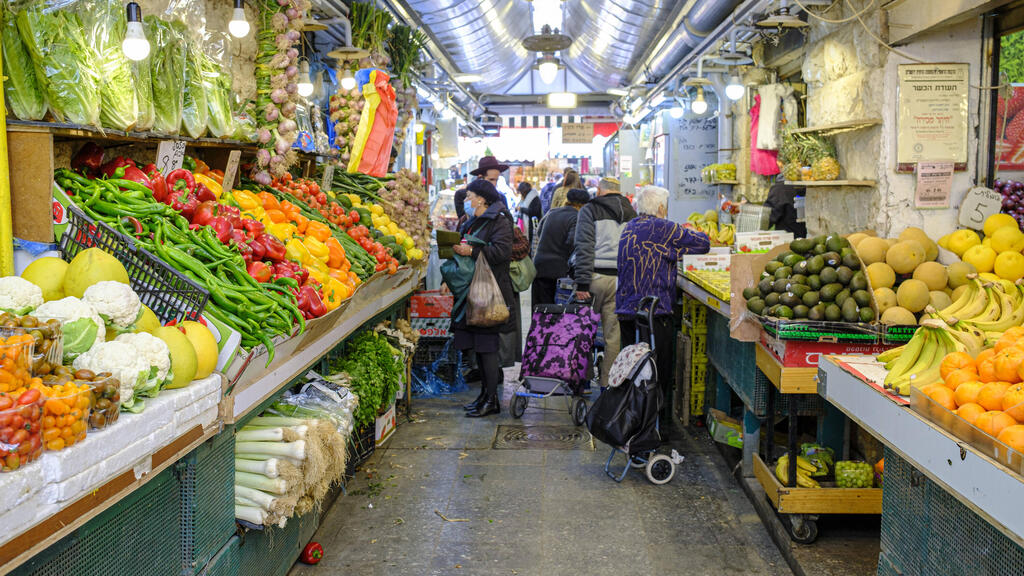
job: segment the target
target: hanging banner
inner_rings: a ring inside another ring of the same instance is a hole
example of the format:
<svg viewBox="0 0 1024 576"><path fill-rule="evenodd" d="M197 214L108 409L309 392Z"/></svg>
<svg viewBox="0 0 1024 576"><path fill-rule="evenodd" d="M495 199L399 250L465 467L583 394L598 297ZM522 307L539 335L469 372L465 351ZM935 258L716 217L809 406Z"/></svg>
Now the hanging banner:
<svg viewBox="0 0 1024 576"><path fill-rule="evenodd" d="M562 144L592 144L594 137L594 123L563 123L561 127Z"/></svg>
<svg viewBox="0 0 1024 576"><path fill-rule="evenodd" d="M952 186L954 164L950 162L920 162L916 168L917 177L915 193L915 207L920 209L925 208L948 208L950 204L950 198Z"/></svg>
<svg viewBox="0 0 1024 576"><path fill-rule="evenodd" d="M967 155L969 75L969 65L965 63L945 64L901 64L898 70L899 86L898 98L897 171L912 172L916 163L944 159L952 160L955 170L966 170Z"/></svg>

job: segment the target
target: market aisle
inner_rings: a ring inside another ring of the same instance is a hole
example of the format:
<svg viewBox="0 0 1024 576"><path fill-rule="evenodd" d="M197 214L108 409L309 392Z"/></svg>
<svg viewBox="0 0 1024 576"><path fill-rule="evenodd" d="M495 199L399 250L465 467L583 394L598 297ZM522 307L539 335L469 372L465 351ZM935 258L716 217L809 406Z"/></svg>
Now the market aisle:
<svg viewBox="0 0 1024 576"><path fill-rule="evenodd" d="M575 431L566 412L545 412L531 407L519 422L503 412L499 418L465 419L459 406L470 399L468 393L457 399L416 401L414 422L401 424L386 449L378 451L360 470L348 491L327 514L316 537L328 553L317 567L296 566L292 576L335 574L356 575L536 575L587 574L619 576L657 574L700 575L782 575L791 573L743 492L732 479L706 434L696 439L684 433L670 443L687 457L671 484L657 488L633 471L620 486L604 475L603 465L608 453L603 444L570 449L493 449L499 426L559 425L561 431Z"/></svg>

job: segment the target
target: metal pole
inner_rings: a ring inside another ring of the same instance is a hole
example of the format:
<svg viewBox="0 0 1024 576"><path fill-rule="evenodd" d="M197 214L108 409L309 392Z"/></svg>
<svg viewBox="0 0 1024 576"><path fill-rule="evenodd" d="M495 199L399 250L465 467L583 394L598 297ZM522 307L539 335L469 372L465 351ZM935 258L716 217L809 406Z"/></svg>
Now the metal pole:
<svg viewBox="0 0 1024 576"><path fill-rule="evenodd" d="M0 274L5 276L14 274L13 249L13 228L9 168L6 119L6 104L0 101ZM3 68L2 55L0 55L0 79L3 79Z"/></svg>

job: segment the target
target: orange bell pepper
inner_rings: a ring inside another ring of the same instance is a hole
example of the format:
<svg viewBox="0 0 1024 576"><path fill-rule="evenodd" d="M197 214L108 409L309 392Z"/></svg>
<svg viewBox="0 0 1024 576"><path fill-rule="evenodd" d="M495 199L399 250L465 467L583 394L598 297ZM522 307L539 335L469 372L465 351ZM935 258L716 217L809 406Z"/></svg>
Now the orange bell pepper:
<svg viewBox="0 0 1024 576"><path fill-rule="evenodd" d="M330 236L323 242L327 247L329 252L327 264L332 268L340 268L346 260L346 254L344 249L336 237Z"/></svg>
<svg viewBox="0 0 1024 576"><path fill-rule="evenodd" d="M289 216L291 220L294 215L301 215L300 209L295 205L288 201L281 201L279 209Z"/></svg>
<svg viewBox="0 0 1024 576"><path fill-rule="evenodd" d="M266 210L281 210L280 204L276 197L271 194L267 192L261 192L257 195L262 203L263 208Z"/></svg>
<svg viewBox="0 0 1024 576"><path fill-rule="evenodd" d="M272 222L277 223L287 222L288 218L286 214L280 210L274 209L269 209L265 211L266 217L270 219Z"/></svg>
<svg viewBox="0 0 1024 576"><path fill-rule="evenodd" d="M210 167L202 160L198 158L194 158L195 166L196 164L196 169L194 170L194 174L205 174L210 171Z"/></svg>
<svg viewBox="0 0 1024 576"><path fill-rule="evenodd" d="M209 171L208 175L222 185L223 185L224 173L222 170L217 169Z"/></svg>
<svg viewBox="0 0 1024 576"><path fill-rule="evenodd" d="M326 242L332 235L330 228L325 224L316 221L312 221L307 225L305 234L308 236L312 236L321 242Z"/></svg>
<svg viewBox="0 0 1024 576"><path fill-rule="evenodd" d="M286 213L291 221L295 224L297 229L300 234L304 234L310 222L308 218L297 213L295 214L290 214Z"/></svg>

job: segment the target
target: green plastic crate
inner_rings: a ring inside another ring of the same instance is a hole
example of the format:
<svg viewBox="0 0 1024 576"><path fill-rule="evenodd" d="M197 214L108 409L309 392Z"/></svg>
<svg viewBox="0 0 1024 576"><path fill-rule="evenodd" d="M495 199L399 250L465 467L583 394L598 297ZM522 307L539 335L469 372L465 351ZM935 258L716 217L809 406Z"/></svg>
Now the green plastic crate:
<svg viewBox="0 0 1024 576"><path fill-rule="evenodd" d="M175 528L181 523L181 506L178 482L174 470L170 468L162 472L122 500L55 544L51 546L14 571L17 576L176 576L180 573L181 533Z"/></svg>
<svg viewBox="0 0 1024 576"><path fill-rule="evenodd" d="M206 566L197 576L237 576L240 559L240 540L238 536L232 536L230 540L217 552Z"/></svg>
<svg viewBox="0 0 1024 576"><path fill-rule="evenodd" d="M319 524L320 514L315 510L303 516L290 518L284 528L270 528L260 531L255 530L246 532L241 541L237 576L285 576L298 558L302 550L315 533Z"/></svg>
<svg viewBox="0 0 1024 576"><path fill-rule="evenodd" d="M180 526L182 544L180 565L182 576L191 576L201 570L224 545L235 531L234 507L234 456L235 436L231 427L199 446L177 463L174 468L178 477L180 498L182 508Z"/></svg>

